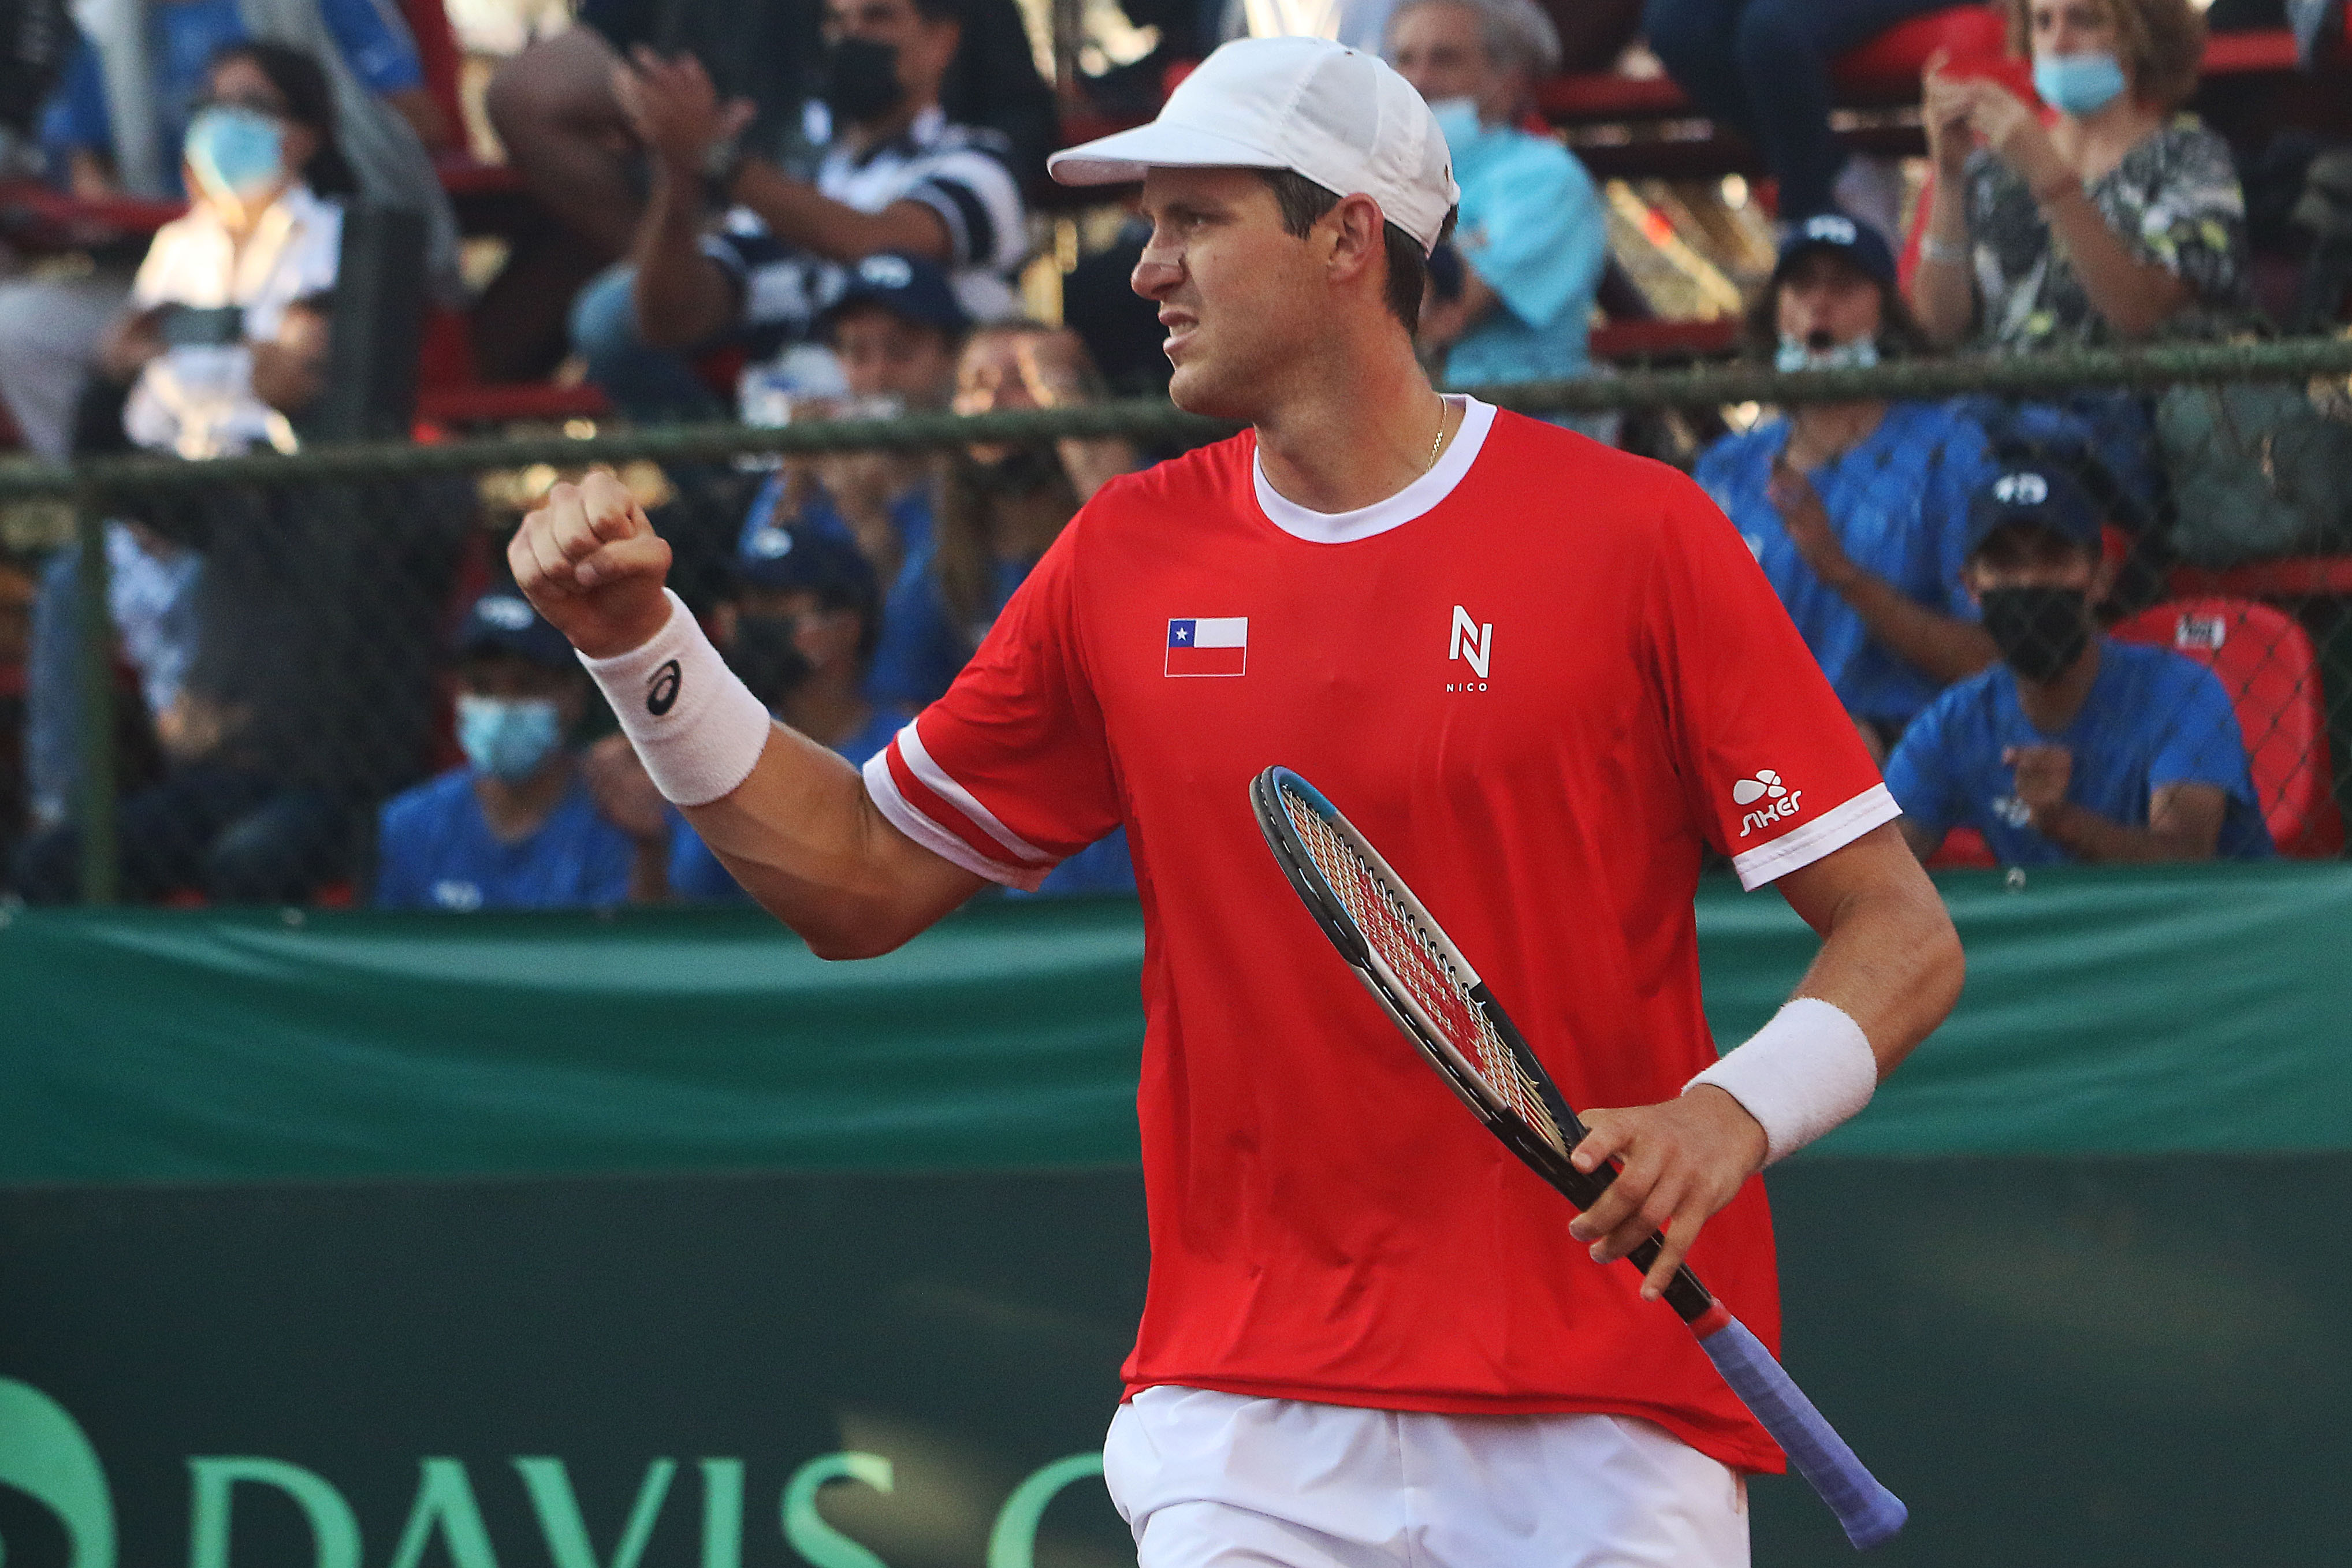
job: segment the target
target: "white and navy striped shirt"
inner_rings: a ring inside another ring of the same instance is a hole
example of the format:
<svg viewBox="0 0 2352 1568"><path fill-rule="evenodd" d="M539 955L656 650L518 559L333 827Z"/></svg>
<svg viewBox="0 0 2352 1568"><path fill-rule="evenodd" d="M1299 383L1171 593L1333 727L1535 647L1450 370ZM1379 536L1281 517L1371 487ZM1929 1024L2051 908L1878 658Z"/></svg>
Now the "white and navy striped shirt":
<svg viewBox="0 0 2352 1568"><path fill-rule="evenodd" d="M1007 142L994 131L949 123L936 104L923 110L904 135L860 152L837 143L826 151L814 183L820 193L862 212L878 213L904 199L921 203L939 214L950 239L947 268L961 302L976 320L1000 319L1014 312L1017 301L1007 277L1026 256L1028 243L1020 186L1007 164ZM737 279L742 292L741 321L756 356L804 334L814 317L841 294L847 276L844 267L786 245L750 208L730 209L719 231L704 237L702 250ZM812 108L822 140L822 105Z"/></svg>

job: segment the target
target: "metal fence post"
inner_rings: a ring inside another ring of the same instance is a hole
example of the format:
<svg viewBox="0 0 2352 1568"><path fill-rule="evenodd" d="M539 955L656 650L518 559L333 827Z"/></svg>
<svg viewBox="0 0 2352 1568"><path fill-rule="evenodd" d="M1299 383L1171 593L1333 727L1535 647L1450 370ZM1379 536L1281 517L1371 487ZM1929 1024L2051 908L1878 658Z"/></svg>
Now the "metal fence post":
<svg viewBox="0 0 2352 1568"><path fill-rule="evenodd" d="M114 633L110 605L105 512L99 493L85 486L75 490L77 543L76 590L78 797L76 804L81 899L87 904L113 904L120 889L112 666Z"/></svg>

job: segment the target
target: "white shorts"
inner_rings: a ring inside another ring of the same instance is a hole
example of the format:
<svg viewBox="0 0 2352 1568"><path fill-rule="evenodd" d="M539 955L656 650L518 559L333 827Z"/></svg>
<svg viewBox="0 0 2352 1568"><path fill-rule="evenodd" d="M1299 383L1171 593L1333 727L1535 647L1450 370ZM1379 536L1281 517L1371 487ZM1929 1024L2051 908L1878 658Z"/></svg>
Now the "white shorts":
<svg viewBox="0 0 2352 1568"><path fill-rule="evenodd" d="M1163 1386L1145 1390L1118 1409L1105 1442L1105 1483L1139 1543L1139 1568L1745 1568L1749 1560L1744 1477L1644 1420L1608 1415L1464 1416L1374 1410Z"/></svg>

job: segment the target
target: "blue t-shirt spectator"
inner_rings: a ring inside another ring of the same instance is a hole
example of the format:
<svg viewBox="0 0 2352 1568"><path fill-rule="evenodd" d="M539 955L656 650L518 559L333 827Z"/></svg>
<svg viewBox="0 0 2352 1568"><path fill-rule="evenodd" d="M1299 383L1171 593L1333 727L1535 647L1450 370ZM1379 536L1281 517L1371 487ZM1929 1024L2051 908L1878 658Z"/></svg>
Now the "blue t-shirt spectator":
<svg viewBox="0 0 2352 1568"><path fill-rule="evenodd" d="M161 0L145 7L147 55L154 93L161 167L170 192L182 195L181 152L189 119L205 87L207 66L218 48L249 36L235 0ZM377 95L414 89L424 84L421 64L412 40L393 26L373 0L318 0L320 14L354 77ZM54 160L77 148L111 157L113 152L111 119L99 53L87 37L78 37L58 87L41 117L39 141Z"/></svg>
<svg viewBox="0 0 2352 1568"><path fill-rule="evenodd" d="M474 768L461 765L393 799L382 809L374 903L380 907L456 911L607 906L627 902L634 844L598 811L584 779L577 776L542 827L524 839L507 843L493 834L476 795Z"/></svg>
<svg viewBox="0 0 2352 1568"><path fill-rule="evenodd" d="M2022 713L2014 673L2000 664L1953 685L1915 719L1888 761L1885 781L1906 815L1937 841L1957 825L1978 829L2001 864L2030 866L2063 863L2073 857L2030 825L2003 755L2010 747L2060 744L2073 753L2067 800L2121 825L2145 829L2153 789L2184 781L2223 789L2229 803L2214 852L2219 858L2257 859L2274 852L2253 789L2241 729L2222 685L2211 671L2170 650L2102 639L2099 669L2080 713L2061 734L2044 734Z"/></svg>
<svg viewBox="0 0 2352 1568"><path fill-rule="evenodd" d="M1471 268L1499 296L1499 302L1451 346L1443 378L1450 384L1465 386L1570 376L1588 366L1590 320L1605 259L1606 221L1595 184L1580 162L1559 142L1507 126L1491 126L1453 147L1455 177L1462 193L1454 242Z"/></svg>
<svg viewBox="0 0 2352 1568"><path fill-rule="evenodd" d="M1945 403L1890 403L1876 430L1837 459L1807 475L1851 560L1907 597L1939 613L1973 622L1979 615L1960 577L1967 549L1970 497L2000 471L1980 425ZM1777 419L1717 442L1701 457L1694 475L1738 527L1844 706L1853 715L1898 729L1934 699L1942 687L1934 678L1871 639L1862 616L1808 567L1767 492L1774 465L1789 446L1790 423Z"/></svg>
<svg viewBox="0 0 2352 1568"><path fill-rule="evenodd" d="M667 876L670 894L677 899L692 901L748 901L750 896L674 806ZM865 727L832 748L846 760L860 767L871 757L884 748L907 721L907 713L897 708L877 708Z"/></svg>

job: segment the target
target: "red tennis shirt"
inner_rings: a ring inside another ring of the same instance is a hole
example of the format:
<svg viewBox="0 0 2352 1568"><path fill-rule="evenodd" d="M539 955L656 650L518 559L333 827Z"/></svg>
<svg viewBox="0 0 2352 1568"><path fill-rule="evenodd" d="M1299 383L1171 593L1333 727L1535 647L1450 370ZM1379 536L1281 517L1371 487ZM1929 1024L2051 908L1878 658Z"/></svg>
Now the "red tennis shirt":
<svg viewBox="0 0 2352 1568"><path fill-rule="evenodd" d="M1145 914L1147 1030L1139 1101L1152 1261L1146 1305L1125 1380L1380 1408L1452 1412L1613 1412L1649 1419L1733 1467L1777 1470L1782 1459L1667 1307L1641 1301L1629 1266L1596 1267L1567 1230L1573 1210L1480 1127L1359 985L1286 883L1254 822L1246 786L1268 764L1290 765L1324 791L1387 857L1477 967L1577 1107L1668 1101L1717 1055L1701 1008L1693 897L1705 846L1726 851L1750 888L1804 865L1898 814L1854 730L1737 531L1691 480L1669 468L1473 401L1454 444L1428 476L1376 507L1339 516L1307 513L1266 486L1248 434L1112 483L1076 517L1019 591L955 685L866 767L869 792L900 830L979 874L1016 886L1124 823ZM1769 1217L1754 1181L1701 1234L1692 1267L1769 1344L1779 1320Z"/></svg>

